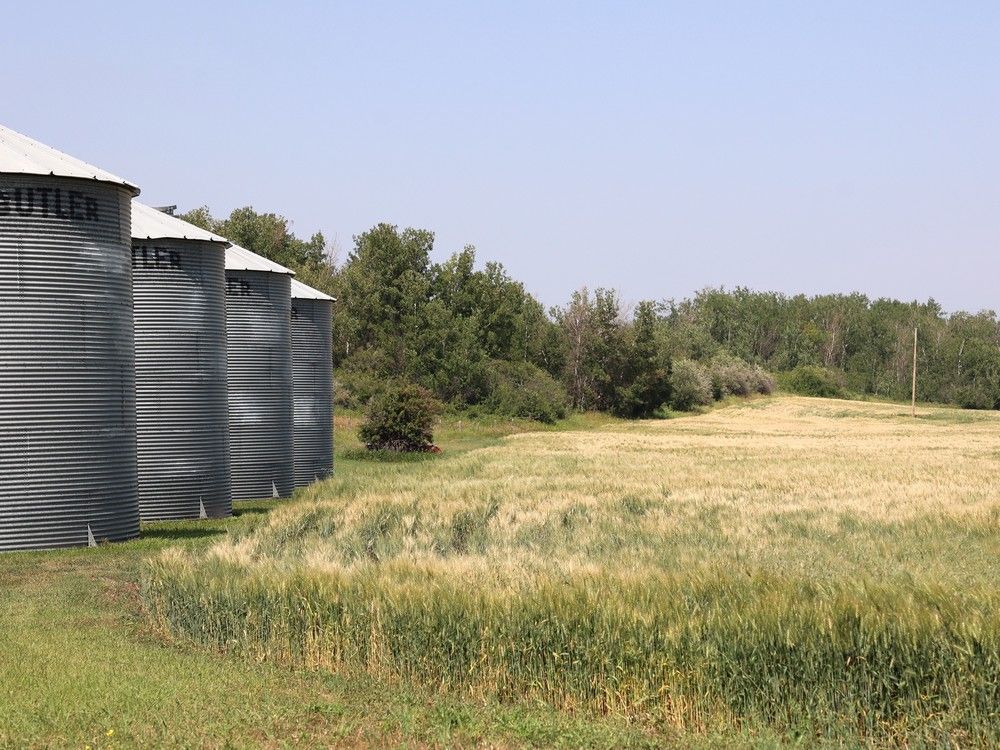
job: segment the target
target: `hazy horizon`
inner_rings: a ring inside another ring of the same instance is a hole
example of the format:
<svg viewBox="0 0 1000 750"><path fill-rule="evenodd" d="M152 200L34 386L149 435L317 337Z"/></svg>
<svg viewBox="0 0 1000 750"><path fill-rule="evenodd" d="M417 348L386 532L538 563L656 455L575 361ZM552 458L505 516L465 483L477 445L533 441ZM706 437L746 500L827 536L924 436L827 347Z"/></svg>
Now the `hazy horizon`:
<svg viewBox="0 0 1000 750"><path fill-rule="evenodd" d="M938 301L947 311L995 309L1000 229L1000 61L1000 6L975 2L947 8L920 3L840 4L834 7L787 4L507 4L486 7L454 3L248 6L230 3L207 6L184 1L169 6L17 4L5 10L2 123L138 183L148 204L209 205L217 216L243 205L286 215L301 237L320 230L347 255L354 235L381 221L435 231L437 260L473 243L481 261L497 260L547 305L563 304L579 286L615 288L625 301L686 297L705 287L723 286L808 294L861 291L869 296Z"/></svg>

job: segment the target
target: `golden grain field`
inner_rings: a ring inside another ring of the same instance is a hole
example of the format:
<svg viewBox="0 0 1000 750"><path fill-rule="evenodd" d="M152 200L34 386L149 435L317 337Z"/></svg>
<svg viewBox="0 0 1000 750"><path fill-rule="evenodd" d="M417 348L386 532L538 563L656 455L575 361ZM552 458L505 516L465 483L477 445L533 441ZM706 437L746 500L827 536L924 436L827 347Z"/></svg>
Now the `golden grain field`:
<svg viewBox="0 0 1000 750"><path fill-rule="evenodd" d="M765 729L786 736L842 741L977 744L1000 740L1000 503L996 471L1000 458L1000 416L924 407L914 419L902 405L780 397L738 403L694 418L612 425L593 431L549 431L511 435L495 445L442 459L341 476L313 487L258 527L235 533L203 555L170 551L149 565L144 590L152 618L164 631L255 658L290 660L324 668L356 668L427 687L504 700L540 699L570 710L618 713L694 732Z"/></svg>

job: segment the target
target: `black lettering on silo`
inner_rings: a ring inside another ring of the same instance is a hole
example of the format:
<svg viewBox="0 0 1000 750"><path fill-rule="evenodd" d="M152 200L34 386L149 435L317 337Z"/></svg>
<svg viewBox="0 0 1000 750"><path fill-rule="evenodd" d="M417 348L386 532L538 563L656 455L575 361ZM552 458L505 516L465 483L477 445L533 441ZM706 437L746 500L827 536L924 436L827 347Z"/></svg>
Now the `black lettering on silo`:
<svg viewBox="0 0 1000 750"><path fill-rule="evenodd" d="M99 222L98 204L96 199L89 196L84 196L85 206L86 221Z"/></svg>
<svg viewBox="0 0 1000 750"><path fill-rule="evenodd" d="M251 296L252 290L251 285L246 280L241 280L240 283L241 296Z"/></svg>
<svg viewBox="0 0 1000 750"><path fill-rule="evenodd" d="M79 199L82 198L82 194L76 191L69 191L69 210L70 218L75 221L83 218L77 213L77 209L80 207L79 203Z"/></svg>
<svg viewBox="0 0 1000 750"><path fill-rule="evenodd" d="M169 251L169 267L173 269L181 269L181 254L176 251Z"/></svg>
<svg viewBox="0 0 1000 750"><path fill-rule="evenodd" d="M56 217L62 219L70 218L63 209L62 206L62 196L60 188L54 188L54 209Z"/></svg>
<svg viewBox="0 0 1000 750"><path fill-rule="evenodd" d="M0 190L0 215L10 215L10 204L8 195L4 191Z"/></svg>
<svg viewBox="0 0 1000 750"><path fill-rule="evenodd" d="M15 204L15 209L20 216L29 216L33 213L34 207L34 190L30 188L22 190L21 188L15 188L14 192Z"/></svg>
<svg viewBox="0 0 1000 750"><path fill-rule="evenodd" d="M42 214L42 216L47 218L49 214L49 196L52 190L51 188L38 188L40 206Z"/></svg>

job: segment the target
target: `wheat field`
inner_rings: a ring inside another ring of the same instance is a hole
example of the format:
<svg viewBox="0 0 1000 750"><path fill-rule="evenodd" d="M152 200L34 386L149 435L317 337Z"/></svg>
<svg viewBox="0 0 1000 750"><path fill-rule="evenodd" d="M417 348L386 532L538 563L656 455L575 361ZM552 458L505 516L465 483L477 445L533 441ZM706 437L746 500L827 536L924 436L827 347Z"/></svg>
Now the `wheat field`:
<svg viewBox="0 0 1000 750"><path fill-rule="evenodd" d="M1000 415L923 407L914 419L902 405L782 397L733 404L693 418L607 425L595 430L533 432L509 436L489 447L364 474L346 474L314 486L260 524L237 530L205 552L166 551L146 567L143 592L151 619L164 633L245 656L330 669L357 669L431 690L506 701L543 701L569 711L624 715L654 727L714 736L728 732L831 744L979 745L1000 743L1000 509L996 471L1000 456Z"/></svg>

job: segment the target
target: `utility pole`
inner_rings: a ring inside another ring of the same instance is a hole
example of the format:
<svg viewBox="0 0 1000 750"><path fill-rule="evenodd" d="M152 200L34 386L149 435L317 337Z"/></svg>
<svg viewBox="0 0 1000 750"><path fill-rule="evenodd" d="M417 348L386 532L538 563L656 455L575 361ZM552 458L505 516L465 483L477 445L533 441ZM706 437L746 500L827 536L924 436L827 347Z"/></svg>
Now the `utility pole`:
<svg viewBox="0 0 1000 750"><path fill-rule="evenodd" d="M912 416L916 418L916 389L917 367L917 334L918 330L915 326L914 331L913 358L912 369L912 396L911 400Z"/></svg>

